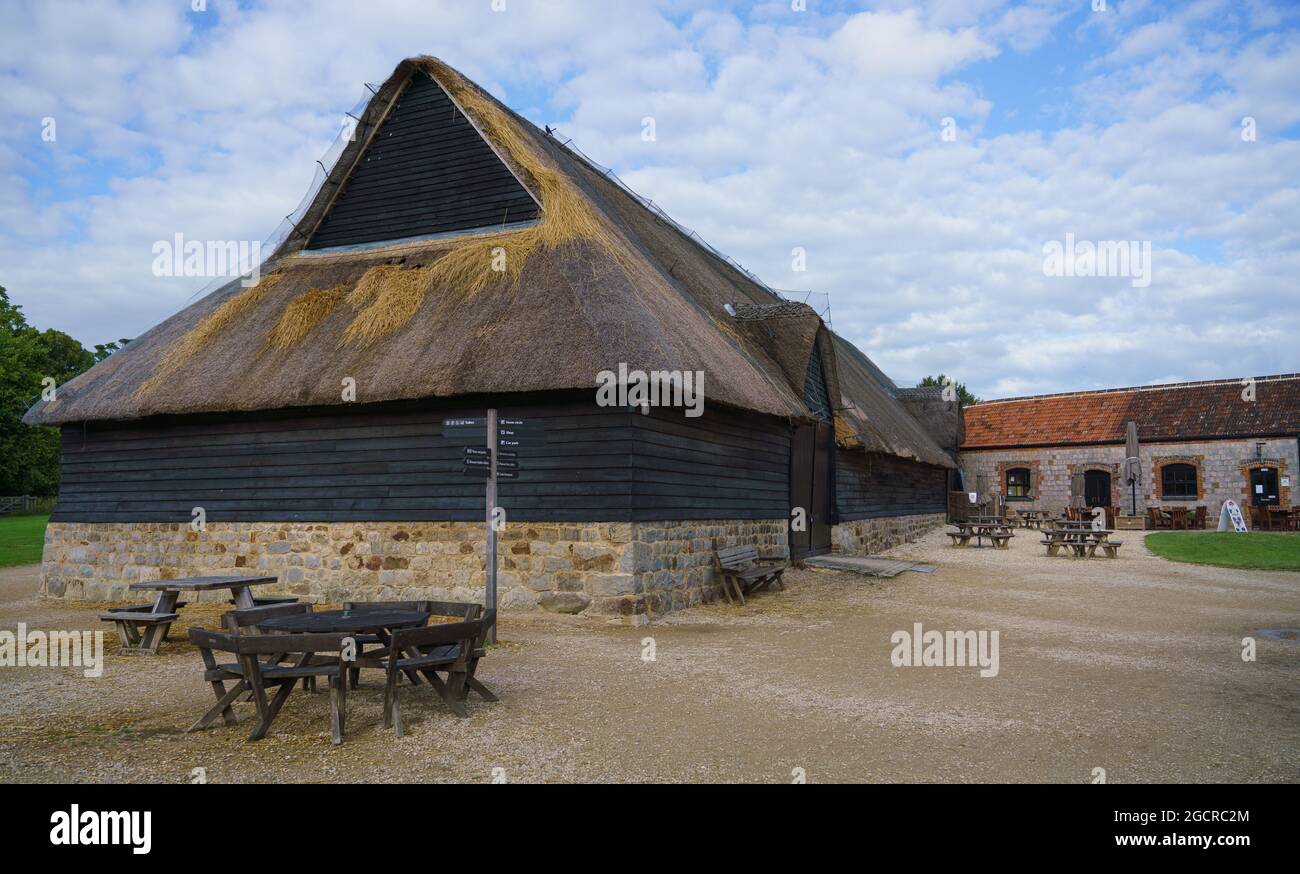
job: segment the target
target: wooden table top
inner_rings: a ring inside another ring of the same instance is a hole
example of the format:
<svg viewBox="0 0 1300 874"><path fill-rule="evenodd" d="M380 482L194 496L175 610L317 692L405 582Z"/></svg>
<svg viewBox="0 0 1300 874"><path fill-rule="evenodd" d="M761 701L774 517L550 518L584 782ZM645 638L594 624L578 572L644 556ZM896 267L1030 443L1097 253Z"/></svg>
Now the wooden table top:
<svg viewBox="0 0 1300 874"><path fill-rule="evenodd" d="M422 611L381 609L377 610L333 610L298 614L274 618L258 623L258 627L294 633L368 632L397 628L423 626L429 619L429 614Z"/></svg>
<svg viewBox="0 0 1300 874"><path fill-rule="evenodd" d="M253 585L278 582L278 576L206 576L168 580L162 580L133 583L128 588L132 590L185 591L200 591L229 588L238 588Z"/></svg>

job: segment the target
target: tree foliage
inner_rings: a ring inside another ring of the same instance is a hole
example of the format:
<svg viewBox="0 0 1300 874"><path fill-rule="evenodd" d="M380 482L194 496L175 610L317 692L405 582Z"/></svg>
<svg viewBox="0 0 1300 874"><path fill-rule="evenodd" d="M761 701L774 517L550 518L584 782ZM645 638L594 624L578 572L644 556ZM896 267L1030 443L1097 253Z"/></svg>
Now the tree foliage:
<svg viewBox="0 0 1300 874"><path fill-rule="evenodd" d="M125 340L98 346L93 354L68 334L50 329L41 331L29 325L19 307L11 303L4 288L0 286L0 495L55 495L58 488L59 435L57 429L25 426L20 419L50 383L60 386L129 342Z"/></svg>
<svg viewBox="0 0 1300 874"><path fill-rule="evenodd" d="M917 387L944 387L950 384L954 387L958 398L963 406L979 403L979 398L969 391L965 385L949 378L941 372L938 376L928 376L921 380Z"/></svg>

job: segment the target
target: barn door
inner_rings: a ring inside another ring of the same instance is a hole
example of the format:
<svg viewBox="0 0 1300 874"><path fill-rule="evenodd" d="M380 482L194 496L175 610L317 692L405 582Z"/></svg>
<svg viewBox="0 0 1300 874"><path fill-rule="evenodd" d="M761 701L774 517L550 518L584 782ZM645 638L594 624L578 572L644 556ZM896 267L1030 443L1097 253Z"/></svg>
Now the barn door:
<svg viewBox="0 0 1300 874"><path fill-rule="evenodd" d="M834 439L833 427L827 422L815 425L801 425L796 427L792 443L790 478L791 508L804 508L807 522L802 531L795 530L792 517L789 539L792 559L830 551L833 498L833 473Z"/></svg>

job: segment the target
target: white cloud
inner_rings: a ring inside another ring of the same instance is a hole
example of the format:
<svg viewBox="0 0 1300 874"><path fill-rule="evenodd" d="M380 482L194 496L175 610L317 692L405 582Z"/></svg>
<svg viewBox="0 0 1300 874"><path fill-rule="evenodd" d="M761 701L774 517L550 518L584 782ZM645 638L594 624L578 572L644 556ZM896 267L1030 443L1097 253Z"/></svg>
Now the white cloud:
<svg viewBox="0 0 1300 874"><path fill-rule="evenodd" d="M556 122L588 153L775 286L828 293L834 323L903 383L942 369L988 395L1295 370L1300 294L1297 290L1300 142L1282 135L1300 122L1300 43L1294 31L1258 30L1294 20L1270 7L1198 3L1152 24L1146 4L1129 1L1080 23L1076 3L1038 2L1011 7L936 2L919 11L892 8L820 19L778 2L754 15L696 2L625 2L597 16L589 3L509 1L503 14L482 3L337 2L244 8L216 1L203 21L183 13L188 4L89 3L56 14L41 2L0 12L0 280L38 325L60 327L88 343L137 334L180 307L203 282L152 277L150 246L178 232L198 239L262 239L297 204L348 108L404 56L424 52L440 55L538 121ZM1090 68L1064 78L1064 128L986 136L993 100L964 75L1042 45L1067 28L1099 50ZM1139 291L1126 279L1056 279L1042 275L1042 245L1069 232L1082 239L1152 240L1154 281ZM32 148L45 115L59 117L59 143ZM96 181L89 196L59 198L57 179ZM789 271L793 246L808 249L808 272ZM1241 141L1243 115L1257 118L1259 140ZM957 142L939 139L944 116L958 120ZM656 142L639 137L644 116L656 119Z"/></svg>

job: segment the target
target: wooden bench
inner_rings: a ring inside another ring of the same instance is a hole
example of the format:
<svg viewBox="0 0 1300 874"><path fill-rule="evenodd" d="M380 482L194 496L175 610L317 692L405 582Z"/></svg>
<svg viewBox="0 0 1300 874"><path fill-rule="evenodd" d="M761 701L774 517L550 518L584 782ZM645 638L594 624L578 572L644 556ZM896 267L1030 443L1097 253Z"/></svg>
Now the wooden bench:
<svg viewBox="0 0 1300 874"><path fill-rule="evenodd" d="M952 540L952 547L968 547L972 535L967 531L959 531L955 532L947 532L947 534Z"/></svg>
<svg viewBox="0 0 1300 874"><path fill-rule="evenodd" d="M1094 545L1093 553L1095 554L1095 550L1099 548L1103 550L1108 558L1118 558L1118 549L1123 545L1122 541L1109 539Z"/></svg>
<svg viewBox="0 0 1300 874"><path fill-rule="evenodd" d="M99 615L100 621L114 621L120 639L122 652L126 654L156 654L161 643L165 639L171 623L177 620L178 614L174 612L160 613L153 613L149 605L142 608L113 608Z"/></svg>
<svg viewBox="0 0 1300 874"><path fill-rule="evenodd" d="M1059 553L1062 547L1067 545L1066 541L1050 539L1043 539L1039 542L1046 547L1048 557L1056 557Z"/></svg>
<svg viewBox="0 0 1300 874"><path fill-rule="evenodd" d="M760 560L756 545L743 545L719 549L714 538L714 561L715 571L722 581L723 589L729 603L734 603L732 593L744 606L746 594L751 594L774 583L783 590L782 576L785 568L783 563Z"/></svg>
<svg viewBox="0 0 1300 874"><path fill-rule="evenodd" d="M1009 533L994 533L986 535L993 541L995 547L1001 549L1007 549L1009 545L1009 540L1016 535Z"/></svg>

